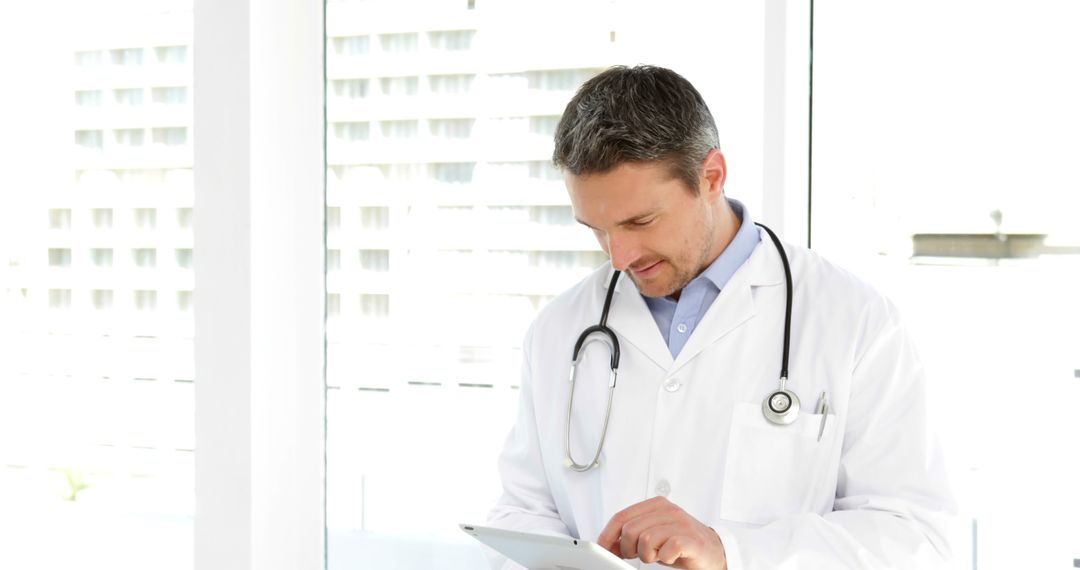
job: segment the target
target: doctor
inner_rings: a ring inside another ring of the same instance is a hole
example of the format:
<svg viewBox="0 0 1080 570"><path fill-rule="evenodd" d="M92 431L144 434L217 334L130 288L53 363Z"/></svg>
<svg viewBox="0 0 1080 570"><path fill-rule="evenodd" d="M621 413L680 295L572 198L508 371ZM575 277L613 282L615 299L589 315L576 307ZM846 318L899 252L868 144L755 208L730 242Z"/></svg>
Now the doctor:
<svg viewBox="0 0 1080 570"><path fill-rule="evenodd" d="M525 336L519 414L499 460L504 493L488 517L492 526L590 539L633 563L696 569L934 568L944 566L949 556L948 524L955 511L939 450L928 428L924 373L893 305L868 285L809 250L774 241L741 204L725 196L726 166L711 113L694 87L673 71L654 67L616 67L586 82L568 105L556 131L554 161L563 171L576 218L591 230L612 261L548 304ZM609 295L606 323L616 340L601 331L590 334L579 351L573 383L567 377L578 334L599 324ZM785 349L785 323L790 302L790 346ZM619 353L616 376L611 355L617 341Z"/></svg>

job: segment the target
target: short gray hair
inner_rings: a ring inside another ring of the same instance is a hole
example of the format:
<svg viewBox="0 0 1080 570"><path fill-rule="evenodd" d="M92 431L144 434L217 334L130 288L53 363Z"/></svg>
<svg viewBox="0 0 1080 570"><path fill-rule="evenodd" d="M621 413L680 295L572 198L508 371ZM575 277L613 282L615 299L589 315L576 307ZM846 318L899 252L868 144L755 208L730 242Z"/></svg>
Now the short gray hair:
<svg viewBox="0 0 1080 570"><path fill-rule="evenodd" d="M576 175L605 173L626 162L668 162L673 176L684 182L693 193L697 194L702 162L712 148L719 148L718 135L713 117L702 97L689 81L671 70L653 66L617 66L608 69L584 83L567 106L556 128L553 161L555 165Z"/></svg>

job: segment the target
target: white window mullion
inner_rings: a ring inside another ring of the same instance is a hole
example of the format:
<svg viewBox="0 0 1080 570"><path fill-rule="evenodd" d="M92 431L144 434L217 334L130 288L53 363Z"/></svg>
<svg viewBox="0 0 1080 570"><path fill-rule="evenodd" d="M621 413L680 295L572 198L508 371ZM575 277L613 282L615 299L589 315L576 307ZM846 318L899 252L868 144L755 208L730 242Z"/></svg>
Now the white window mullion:
<svg viewBox="0 0 1080 570"><path fill-rule="evenodd" d="M195 305L196 496L195 567L199 570L284 570L323 568L325 563L324 468L324 296L323 3L297 0L195 0L194 67L195 277L199 296Z"/></svg>

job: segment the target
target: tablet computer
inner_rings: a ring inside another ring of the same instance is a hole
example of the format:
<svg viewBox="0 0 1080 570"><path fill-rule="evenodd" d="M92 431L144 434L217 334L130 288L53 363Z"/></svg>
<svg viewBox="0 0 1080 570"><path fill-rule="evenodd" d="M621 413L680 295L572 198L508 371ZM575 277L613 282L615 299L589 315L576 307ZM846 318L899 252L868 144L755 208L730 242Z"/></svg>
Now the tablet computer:
<svg viewBox="0 0 1080 570"><path fill-rule="evenodd" d="M468 524L459 524L462 530L505 556L530 570L633 570L632 566L605 549L592 542L568 537L522 532Z"/></svg>

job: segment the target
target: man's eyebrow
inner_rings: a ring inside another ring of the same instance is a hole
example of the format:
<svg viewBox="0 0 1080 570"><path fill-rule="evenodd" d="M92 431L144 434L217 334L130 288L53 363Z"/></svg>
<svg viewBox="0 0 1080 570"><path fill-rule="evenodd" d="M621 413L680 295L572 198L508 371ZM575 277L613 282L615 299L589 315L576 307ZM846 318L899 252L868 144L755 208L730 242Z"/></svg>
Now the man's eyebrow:
<svg viewBox="0 0 1080 570"><path fill-rule="evenodd" d="M651 211L639 214L638 214L616 223L617 226L621 226L635 223L640 221L643 219L656 215L658 211ZM575 219L578 223L595 230L594 227L575 216Z"/></svg>

